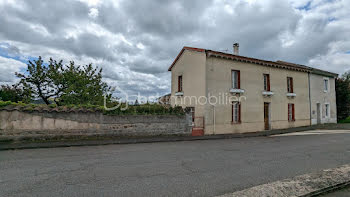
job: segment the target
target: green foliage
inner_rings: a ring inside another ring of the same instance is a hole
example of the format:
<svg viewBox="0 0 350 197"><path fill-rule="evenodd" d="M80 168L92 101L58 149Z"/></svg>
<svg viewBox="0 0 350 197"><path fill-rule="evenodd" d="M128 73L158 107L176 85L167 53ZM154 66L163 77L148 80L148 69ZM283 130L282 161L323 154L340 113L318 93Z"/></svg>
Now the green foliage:
<svg viewBox="0 0 350 197"><path fill-rule="evenodd" d="M350 116L350 72L346 72L341 78L336 79L336 96L338 120L343 120Z"/></svg>
<svg viewBox="0 0 350 197"><path fill-rule="evenodd" d="M17 103L9 101L0 101L0 109L8 106L17 107L21 110L26 111L33 111L37 108L46 109L44 108L53 109L58 109L59 111L82 110L87 110L95 112L101 112L106 115L184 115L185 113L182 107L165 107L161 105L157 104L145 104L136 106L132 105L128 106L126 110L120 110L127 105L124 102L119 108L110 111L106 110L103 106L97 105L85 104L87 105L74 105L58 106L55 104L48 104L50 105L42 104L28 104L20 102Z"/></svg>
<svg viewBox="0 0 350 197"><path fill-rule="evenodd" d="M106 83L102 81L102 69L95 68L90 64L86 66L82 67L73 65L75 64L72 61L63 74L64 75L65 83L67 88L63 90L63 94L60 98L60 104L68 105L71 104L101 105L103 105L104 95L109 91L109 87Z"/></svg>
<svg viewBox="0 0 350 197"><path fill-rule="evenodd" d="M125 107L125 103L123 103L119 108L110 111L104 110L104 114L111 115L150 115L148 114L159 115L171 114L178 115L182 115L184 114L184 110L180 107L173 107L175 108L169 107L165 107L161 105L157 104L153 104L133 105L128 106L126 110L121 110Z"/></svg>
<svg viewBox="0 0 350 197"><path fill-rule="evenodd" d="M14 85L10 86L11 85L2 85L0 89L0 100L5 101L17 102L22 101L28 103L31 99L30 93L25 91L20 87L18 85Z"/></svg>
<svg viewBox="0 0 350 197"><path fill-rule="evenodd" d="M343 120L340 120L339 123L350 123L350 117L347 118Z"/></svg>
<svg viewBox="0 0 350 197"><path fill-rule="evenodd" d="M21 73L16 73L16 76L20 78L20 84L25 92L28 92L35 97L40 97L48 106L52 101L58 106L71 104L80 105L88 104L91 105L103 105L104 94L107 94L109 88L107 84L102 81L102 69L95 68L90 64L82 67L80 66L76 66L72 60L69 65L65 66L62 64L62 60L58 61L50 59L49 64L46 66L40 56L37 61L30 61L27 65L27 69L25 74ZM109 94L107 98L111 98Z"/></svg>
<svg viewBox="0 0 350 197"><path fill-rule="evenodd" d="M13 102L9 101L0 101L0 108L2 108L13 104Z"/></svg>

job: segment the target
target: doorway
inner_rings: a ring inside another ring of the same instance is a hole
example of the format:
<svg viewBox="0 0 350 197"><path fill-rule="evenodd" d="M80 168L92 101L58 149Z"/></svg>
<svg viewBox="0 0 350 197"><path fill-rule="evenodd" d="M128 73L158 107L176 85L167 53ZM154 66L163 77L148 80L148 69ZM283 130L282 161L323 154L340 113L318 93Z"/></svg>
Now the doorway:
<svg viewBox="0 0 350 197"><path fill-rule="evenodd" d="M320 103L317 103L317 124L321 124L321 107Z"/></svg>
<svg viewBox="0 0 350 197"><path fill-rule="evenodd" d="M266 103L265 101L264 106L264 126L265 130L270 130L270 103Z"/></svg>

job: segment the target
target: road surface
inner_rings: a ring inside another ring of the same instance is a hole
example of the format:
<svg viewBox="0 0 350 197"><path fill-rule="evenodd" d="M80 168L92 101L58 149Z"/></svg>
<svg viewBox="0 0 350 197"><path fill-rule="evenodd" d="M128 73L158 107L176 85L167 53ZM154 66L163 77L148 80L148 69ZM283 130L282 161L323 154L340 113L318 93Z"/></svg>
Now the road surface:
<svg viewBox="0 0 350 197"><path fill-rule="evenodd" d="M350 162L350 131L315 131L267 137L243 138L230 139L138 144L79 147L0 151L0 196L68 196L72 197L93 196L214 196L232 192L258 185L324 169L337 167Z"/></svg>

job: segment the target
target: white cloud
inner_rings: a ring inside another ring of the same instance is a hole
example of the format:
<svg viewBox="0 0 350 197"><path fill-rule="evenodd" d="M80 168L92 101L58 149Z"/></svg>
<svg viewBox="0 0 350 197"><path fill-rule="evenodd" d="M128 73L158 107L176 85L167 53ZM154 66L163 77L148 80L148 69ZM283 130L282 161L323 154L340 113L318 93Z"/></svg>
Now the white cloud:
<svg viewBox="0 0 350 197"><path fill-rule="evenodd" d="M22 69L26 67L26 64L23 63L19 61L13 59L2 57L0 55L0 81L3 82L7 82L12 83L16 81L15 72L19 72Z"/></svg>
<svg viewBox="0 0 350 197"><path fill-rule="evenodd" d="M97 16L98 18L99 12L97 8L96 8L91 8L88 15L92 18L95 19Z"/></svg>

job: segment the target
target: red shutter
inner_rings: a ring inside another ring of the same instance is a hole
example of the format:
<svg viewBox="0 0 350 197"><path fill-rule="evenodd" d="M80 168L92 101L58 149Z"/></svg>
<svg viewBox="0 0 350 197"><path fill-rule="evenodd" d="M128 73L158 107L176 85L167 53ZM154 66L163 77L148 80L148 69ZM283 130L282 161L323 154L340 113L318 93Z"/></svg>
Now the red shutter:
<svg viewBox="0 0 350 197"><path fill-rule="evenodd" d="M292 120L295 121L295 108L293 103L292 106Z"/></svg>
<svg viewBox="0 0 350 197"><path fill-rule="evenodd" d="M293 78L290 78L290 83L291 89L291 93L294 93L293 86ZM294 104L293 105L294 107Z"/></svg>
<svg viewBox="0 0 350 197"><path fill-rule="evenodd" d="M267 74L267 91L270 91L270 76L271 75Z"/></svg>
<svg viewBox="0 0 350 197"><path fill-rule="evenodd" d="M178 76L178 92L182 92L182 76Z"/></svg>
<svg viewBox="0 0 350 197"><path fill-rule="evenodd" d="M240 71L237 71L238 79L238 89L240 89Z"/></svg>
<svg viewBox="0 0 350 197"><path fill-rule="evenodd" d="M238 122L241 123L241 103L239 103L238 106L239 111L238 113L239 115L238 114L239 118L238 116Z"/></svg>
<svg viewBox="0 0 350 197"><path fill-rule="evenodd" d="M230 104L232 105L232 113L231 116L232 114L231 122L234 122L234 103Z"/></svg>
<svg viewBox="0 0 350 197"><path fill-rule="evenodd" d="M292 121L290 119L290 104L288 104L288 113L287 111L288 117L288 121Z"/></svg>

